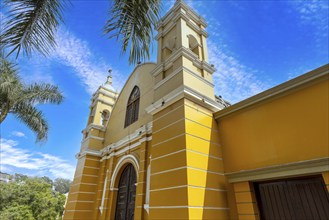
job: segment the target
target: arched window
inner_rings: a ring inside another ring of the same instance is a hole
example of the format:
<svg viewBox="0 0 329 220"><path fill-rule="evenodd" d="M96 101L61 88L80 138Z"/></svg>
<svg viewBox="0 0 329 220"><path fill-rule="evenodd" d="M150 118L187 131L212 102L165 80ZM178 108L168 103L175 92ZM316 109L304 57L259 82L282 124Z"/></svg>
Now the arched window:
<svg viewBox="0 0 329 220"><path fill-rule="evenodd" d="M129 126L129 125L138 120L139 107L140 91L138 87L136 86L135 86L130 95L127 106L125 122L125 127Z"/></svg>

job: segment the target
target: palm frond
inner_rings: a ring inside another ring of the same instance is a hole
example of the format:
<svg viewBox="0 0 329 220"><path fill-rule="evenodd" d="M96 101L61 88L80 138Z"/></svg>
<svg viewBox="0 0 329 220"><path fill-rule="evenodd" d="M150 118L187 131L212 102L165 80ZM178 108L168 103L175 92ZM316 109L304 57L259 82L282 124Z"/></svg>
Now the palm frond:
<svg viewBox="0 0 329 220"><path fill-rule="evenodd" d="M67 1L55 0L6 0L5 3L12 9L9 11L7 21L5 22L3 34L1 36L1 44L12 48L8 55L17 50L16 59L22 49L25 55L30 56L33 51L38 51L44 55L49 53L50 49L54 48L56 44L54 34L58 25L62 20L62 12Z"/></svg>
<svg viewBox="0 0 329 220"><path fill-rule="evenodd" d="M122 51L124 54L127 50L128 46L130 46L129 59L129 64L134 64L142 60L148 59L150 56L150 51L149 49L152 37L153 29L157 23L159 19L161 6L160 0L115 0L111 10L110 11L110 19L106 23L104 30L105 34L109 34L109 38L115 37L122 42Z"/></svg>
<svg viewBox="0 0 329 220"><path fill-rule="evenodd" d="M16 117L27 125L32 131L36 133L37 137L37 141L45 141L47 138L48 129L48 125L46 121L43 116L42 112L35 108L32 104L28 103L20 103L13 108L13 112Z"/></svg>
<svg viewBox="0 0 329 220"><path fill-rule="evenodd" d="M0 60L0 93L1 95L12 96L18 91L16 90L21 90L23 89L23 85L19 76L17 70L16 65L5 58L1 57ZM2 101L4 100L0 100L0 104Z"/></svg>
<svg viewBox="0 0 329 220"><path fill-rule="evenodd" d="M25 89L22 99L31 103L37 103L35 102L42 104L48 103L59 104L63 101L63 96L60 91L58 87L50 84L36 84L36 83L32 85Z"/></svg>

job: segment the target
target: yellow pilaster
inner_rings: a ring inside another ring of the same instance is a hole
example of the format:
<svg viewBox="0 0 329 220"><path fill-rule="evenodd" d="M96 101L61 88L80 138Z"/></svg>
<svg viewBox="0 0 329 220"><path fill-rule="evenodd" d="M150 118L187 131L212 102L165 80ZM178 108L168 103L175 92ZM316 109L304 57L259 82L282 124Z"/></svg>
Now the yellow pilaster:
<svg viewBox="0 0 329 220"><path fill-rule="evenodd" d="M212 117L211 111L204 108L186 99L182 99L158 113L154 115L153 130L151 171L150 208L150 219L228 219L228 215L229 211L227 202L226 181L224 174L221 151L219 143L217 126Z"/></svg>
<svg viewBox="0 0 329 220"><path fill-rule="evenodd" d="M79 159L73 182L71 186L68 198L66 205L63 219L93 219L93 213L96 200L95 201L96 195L98 178L99 166L99 157L85 155Z"/></svg>
<svg viewBox="0 0 329 220"><path fill-rule="evenodd" d="M253 188L250 182L241 182L239 183L234 183L234 189L239 220L258 220L259 218L259 214L258 210L255 196Z"/></svg>

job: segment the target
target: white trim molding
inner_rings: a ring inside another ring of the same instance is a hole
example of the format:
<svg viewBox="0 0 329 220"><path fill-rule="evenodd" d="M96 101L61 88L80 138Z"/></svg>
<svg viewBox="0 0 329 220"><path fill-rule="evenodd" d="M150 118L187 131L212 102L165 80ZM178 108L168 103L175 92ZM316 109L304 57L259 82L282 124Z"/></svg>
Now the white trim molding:
<svg viewBox="0 0 329 220"><path fill-rule="evenodd" d="M93 100L93 102L90 107L92 108L93 107L98 103L96 102L99 102L103 104L105 104L112 107L114 106L115 102L112 103L104 100L100 98L97 98Z"/></svg>
<svg viewBox="0 0 329 220"><path fill-rule="evenodd" d="M142 126L133 133L129 135L128 135L115 143L113 143L104 148L100 151L103 158L101 159L103 159L105 155L110 154L115 150L118 150L128 144L134 141L138 141L136 140L144 135L151 134L152 132L152 122ZM151 137L147 137L140 139L137 145L137 146L141 144L142 142L151 140ZM118 155L118 153L114 153L117 155ZM130 145L130 149L132 148Z"/></svg>
<svg viewBox="0 0 329 220"><path fill-rule="evenodd" d="M178 68L165 78L157 83L154 87L154 90L156 90L179 73L183 71L186 73L187 73L198 79L204 83L210 86L210 87L214 87L214 84L210 82L204 78L199 75L188 68L183 66L182 66Z"/></svg>
<svg viewBox="0 0 329 220"><path fill-rule="evenodd" d="M204 96L195 90L187 86L182 85L177 88L168 94L156 101L145 109L148 114L152 114L153 115L172 104L179 100L183 98L187 98L214 112L224 108L225 106L205 96Z"/></svg>
<svg viewBox="0 0 329 220"><path fill-rule="evenodd" d="M76 159L79 159L87 155L99 157L101 157L101 152L99 151L88 149L86 150L85 150L81 152L80 152L75 155Z"/></svg>
<svg viewBox="0 0 329 220"><path fill-rule="evenodd" d="M204 29L199 27L199 25L202 25L205 29L207 26L207 24L204 18L199 15L190 7L183 1L176 1L176 2L172 8L164 15L157 27L159 33L157 37L161 36L161 34L160 29L165 26L166 26L168 22L174 21L181 17L188 23L191 23L199 31L203 30L203 35L207 36L207 34Z"/></svg>
<svg viewBox="0 0 329 220"><path fill-rule="evenodd" d="M101 161L106 160L114 156L117 156L124 153L124 152L128 152L126 151L131 150L140 145L144 142L146 141L150 141L152 140L152 136L148 136L150 137L145 137L140 139L135 143L131 145L129 145L115 152L114 153L113 148L110 154L109 152L109 155L105 156L102 157Z"/></svg>
<svg viewBox="0 0 329 220"><path fill-rule="evenodd" d="M136 179L138 179L139 163L136 157L131 154L127 155L126 155L121 158L120 159L117 164L112 174L110 185L110 190L112 191L116 189L114 187L115 181L120 170L125 164L130 163L134 166L136 174Z"/></svg>
<svg viewBox="0 0 329 220"><path fill-rule="evenodd" d="M104 182L102 196L101 201L101 205L99 206L99 210L101 214L102 214L104 207L105 198L106 194L106 188L108 180L108 178L109 170L107 169L106 173L106 177Z"/></svg>
<svg viewBox="0 0 329 220"><path fill-rule="evenodd" d="M169 57L165 62L165 63L158 64L151 72L151 74L155 77L163 71L169 69L178 58L183 56L192 62L194 66L199 67L197 68L203 69L212 74L217 70L205 61L201 61L195 53L190 50L190 49L183 46L182 46L173 53L169 56ZM192 72L197 75L197 74L190 70ZM185 66L185 70L187 69ZM209 83L213 85L213 84L209 82Z"/></svg>
<svg viewBox="0 0 329 220"><path fill-rule="evenodd" d="M324 158L320 158L311 160L301 161L290 163L283 164L272 166L264 167L256 169L239 171L240 172L225 173L225 176L227 176L230 183L249 181L265 180L293 176L308 175L320 173L327 171L329 171L329 156Z"/></svg>
<svg viewBox="0 0 329 220"><path fill-rule="evenodd" d="M82 146L83 144L91 139L93 139L102 141L106 140L104 138L91 135L88 135L88 137L81 141Z"/></svg>
<svg viewBox="0 0 329 220"><path fill-rule="evenodd" d="M88 132L92 129L96 129L101 131L105 131L107 129L103 126L99 125L91 123L92 124L90 124L83 130L81 131L84 132Z"/></svg>

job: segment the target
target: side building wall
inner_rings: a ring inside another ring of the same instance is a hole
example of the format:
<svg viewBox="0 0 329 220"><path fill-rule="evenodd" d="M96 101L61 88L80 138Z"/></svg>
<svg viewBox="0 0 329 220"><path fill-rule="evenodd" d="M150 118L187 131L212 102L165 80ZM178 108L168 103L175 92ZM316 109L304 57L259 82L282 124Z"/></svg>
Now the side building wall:
<svg viewBox="0 0 329 220"><path fill-rule="evenodd" d="M259 212L252 183L271 180L279 180L288 178L321 176L328 189L329 153L329 131L328 127L329 115L328 107L329 93L329 65L326 65L246 100L215 113L219 126L224 162L225 173L234 188L239 219L259 219Z"/></svg>

